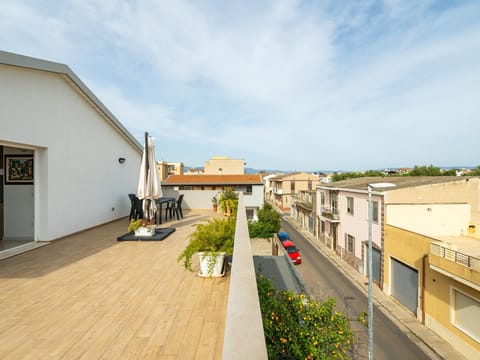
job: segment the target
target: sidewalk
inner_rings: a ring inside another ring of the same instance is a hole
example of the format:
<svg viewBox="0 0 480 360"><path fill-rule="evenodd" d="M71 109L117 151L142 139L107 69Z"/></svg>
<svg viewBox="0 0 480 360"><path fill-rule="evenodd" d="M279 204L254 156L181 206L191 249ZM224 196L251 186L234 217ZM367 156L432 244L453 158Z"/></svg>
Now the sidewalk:
<svg viewBox="0 0 480 360"><path fill-rule="evenodd" d="M403 332L429 356L433 359L459 360L467 358L462 355L451 345L430 329L425 326L410 313L401 306L391 297L381 291L378 287L374 286L373 291L374 302L383 313L397 325L399 329ZM368 295L368 279L358 272L337 256L335 252L317 239L309 232L304 229L298 227L294 219L287 214L283 214L283 219L293 226L299 231L315 246L350 279L355 286Z"/></svg>

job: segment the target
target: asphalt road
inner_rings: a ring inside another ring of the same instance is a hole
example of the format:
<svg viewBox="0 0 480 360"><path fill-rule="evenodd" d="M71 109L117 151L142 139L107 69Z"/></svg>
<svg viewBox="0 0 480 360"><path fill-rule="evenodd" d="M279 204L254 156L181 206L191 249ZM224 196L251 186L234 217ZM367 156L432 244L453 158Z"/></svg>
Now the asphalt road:
<svg viewBox="0 0 480 360"><path fill-rule="evenodd" d="M302 264L295 266L303 277L307 290L310 295L319 300L331 297L337 299L337 309L347 315L351 323L351 327L355 334L355 343L350 354L350 359L368 359L368 328L358 320L358 315L362 312L368 312L368 297L361 291L333 264L329 261L323 253L286 221L282 219L282 231L287 231L301 252ZM374 352L374 359L402 360L407 359L431 359L420 348L395 326L393 322L374 306L373 326Z"/></svg>

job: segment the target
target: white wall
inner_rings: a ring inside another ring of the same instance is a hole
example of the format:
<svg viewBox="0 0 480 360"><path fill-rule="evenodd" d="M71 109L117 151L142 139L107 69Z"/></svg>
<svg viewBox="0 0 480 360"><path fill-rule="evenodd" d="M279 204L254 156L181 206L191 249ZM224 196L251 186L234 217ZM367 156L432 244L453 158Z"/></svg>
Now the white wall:
<svg viewBox="0 0 480 360"><path fill-rule="evenodd" d="M188 209L212 209L212 204L211 199L216 195L218 199L218 196L222 191L216 190L174 190L164 187L163 190L163 196L167 197L169 196L177 198L181 192L184 196L182 207ZM264 202L263 191L263 185L259 186L253 186L252 195L243 195L244 203L246 208L251 207L263 207Z"/></svg>
<svg viewBox="0 0 480 360"><path fill-rule="evenodd" d="M386 218L387 224L418 233L431 236L459 236L467 233L467 228L470 220L471 208L470 204L391 204L386 206Z"/></svg>
<svg viewBox="0 0 480 360"><path fill-rule="evenodd" d="M15 147L26 147L34 149L37 163L34 188L36 200L42 203L35 203L36 231L36 240L50 240L128 215L130 208L128 192L136 192L141 155L135 146L106 120L103 116L69 81L66 77L51 73L0 65L0 142ZM119 156L126 158L126 162L120 165L118 161Z"/></svg>
<svg viewBox="0 0 480 360"><path fill-rule="evenodd" d="M243 196L244 202L244 204L246 208L253 207L263 207L264 203L264 187L263 185L259 186L253 185L252 188L252 194L250 195L245 195Z"/></svg>
<svg viewBox="0 0 480 360"><path fill-rule="evenodd" d="M344 191L340 191L338 198L338 209L339 217L341 220L339 228L339 235L338 243L342 244L342 247L346 248L345 241L345 234L349 234L355 237L355 256L360 259L362 258L362 242L368 241L368 194L355 193L351 193ZM381 249L381 204L380 206L381 197L376 195L372 195L372 201L379 201L379 219L378 223L372 222L372 241ZM347 197L354 197L354 214L352 215L347 212Z"/></svg>

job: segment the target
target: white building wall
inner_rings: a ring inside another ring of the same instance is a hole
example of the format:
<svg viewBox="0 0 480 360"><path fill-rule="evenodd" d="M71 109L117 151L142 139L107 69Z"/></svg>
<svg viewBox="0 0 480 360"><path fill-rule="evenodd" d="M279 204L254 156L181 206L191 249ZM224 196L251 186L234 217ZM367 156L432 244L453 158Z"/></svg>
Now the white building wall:
<svg viewBox="0 0 480 360"><path fill-rule="evenodd" d="M386 218L387 224L408 230L414 232L431 236L455 236L466 235L471 215L471 208L470 204L390 204L386 206Z"/></svg>
<svg viewBox="0 0 480 360"><path fill-rule="evenodd" d="M211 199L215 196L219 197L221 190L175 190L165 186L163 189L163 195L167 197L173 197L178 198L179 194L184 194L184 198L182 202L182 207L188 209L212 209L212 204ZM263 185L259 186L254 185L252 188L252 195L243 195L244 203L245 207L256 207L258 208L263 207L264 202L263 193Z"/></svg>
<svg viewBox="0 0 480 360"><path fill-rule="evenodd" d="M355 256L360 259L362 258L362 242L368 241L368 194L340 191L338 198L338 207L339 217L341 220L339 228L339 237L338 241L340 245L346 249L345 238L345 234L349 234L355 237ZM379 218L377 223L372 222L372 242L381 248L381 204L380 206L381 197L372 194L372 201L379 201ZM354 197L354 214L352 215L347 212L347 197Z"/></svg>
<svg viewBox="0 0 480 360"><path fill-rule="evenodd" d="M128 192L136 192L141 156L136 147L107 120L103 116L63 75L0 65L0 143L13 147L34 149L35 155L35 183L34 188L36 228L36 240L50 240L128 215L130 208ZM123 165L118 162L119 156L127 159ZM7 197L11 189L5 185L5 193ZM5 203L5 212L9 211L9 204Z"/></svg>

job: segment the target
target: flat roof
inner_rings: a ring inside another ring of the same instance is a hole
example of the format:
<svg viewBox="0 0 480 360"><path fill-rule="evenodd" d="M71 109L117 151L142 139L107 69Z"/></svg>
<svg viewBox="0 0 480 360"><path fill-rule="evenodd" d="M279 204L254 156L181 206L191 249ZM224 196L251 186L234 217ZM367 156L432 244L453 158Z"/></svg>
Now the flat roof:
<svg viewBox="0 0 480 360"><path fill-rule="evenodd" d="M318 185L317 188L355 190L362 190L367 191L368 184L383 184L390 183L395 186L389 187L374 188L373 191L388 191L405 188L412 187L450 182L459 181L469 181L472 177L446 176L389 176L387 177L362 177L351 179L333 182L326 184Z"/></svg>

